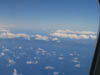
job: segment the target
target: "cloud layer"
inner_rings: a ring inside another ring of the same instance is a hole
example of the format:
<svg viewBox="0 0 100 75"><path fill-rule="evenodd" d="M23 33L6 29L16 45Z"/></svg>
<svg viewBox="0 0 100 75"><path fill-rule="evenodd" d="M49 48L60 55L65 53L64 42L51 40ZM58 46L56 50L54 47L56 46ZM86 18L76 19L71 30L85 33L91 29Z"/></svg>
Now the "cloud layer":
<svg viewBox="0 0 100 75"><path fill-rule="evenodd" d="M65 30L58 30L55 32L50 34L51 36L63 38L78 39L96 39L96 33L95 32L87 31L79 31Z"/></svg>
<svg viewBox="0 0 100 75"><path fill-rule="evenodd" d="M12 33L8 30L2 28L0 31L0 38L18 38L22 37L29 40L32 38L36 39L37 40L43 40L48 41L49 40L56 41L60 39L58 38L63 38L76 39L96 39L96 33L95 32L87 31L79 31L65 30L56 30L55 32L51 33L47 36L41 35L40 34L30 35L22 33L17 33L19 34Z"/></svg>

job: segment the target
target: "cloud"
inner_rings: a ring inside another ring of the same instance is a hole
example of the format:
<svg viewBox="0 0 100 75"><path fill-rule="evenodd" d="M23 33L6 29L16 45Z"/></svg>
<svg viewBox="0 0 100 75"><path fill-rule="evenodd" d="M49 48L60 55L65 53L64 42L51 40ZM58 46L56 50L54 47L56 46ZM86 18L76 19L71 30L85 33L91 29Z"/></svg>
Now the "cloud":
<svg viewBox="0 0 100 75"><path fill-rule="evenodd" d="M56 69L52 66L46 66L45 69L47 70L51 70Z"/></svg>
<svg viewBox="0 0 100 75"><path fill-rule="evenodd" d="M77 39L89 39L89 36L87 35L81 35L73 34L61 33L57 33L59 32L50 34L51 36L64 38Z"/></svg>
<svg viewBox="0 0 100 75"><path fill-rule="evenodd" d="M26 39L30 40L30 35L25 34L21 33L23 34L16 34L16 37L24 37Z"/></svg>
<svg viewBox="0 0 100 75"><path fill-rule="evenodd" d="M32 64L34 62L30 61L27 61L26 64Z"/></svg>
<svg viewBox="0 0 100 75"><path fill-rule="evenodd" d="M53 75L58 75L60 73L58 72L53 72Z"/></svg>
<svg viewBox="0 0 100 75"><path fill-rule="evenodd" d="M75 57L72 61L72 62L76 63L81 62L78 60L80 59Z"/></svg>
<svg viewBox="0 0 100 75"><path fill-rule="evenodd" d="M4 32L0 34L0 38L17 38L22 37L29 40L30 38L30 36L26 34L23 34L19 33L21 34L16 34L8 32Z"/></svg>
<svg viewBox="0 0 100 75"><path fill-rule="evenodd" d="M8 59L8 62L11 66L11 64L15 64L16 62L14 60L10 59Z"/></svg>
<svg viewBox="0 0 100 75"><path fill-rule="evenodd" d="M30 35L22 33L14 34L16 33L6 32L1 32L0 34L0 38L20 38L21 37L26 39L29 40L32 38L35 38L37 40L45 40L46 41L50 39L46 36L43 36L39 34L34 35ZM55 40L56 40L56 39L55 38Z"/></svg>
<svg viewBox="0 0 100 75"><path fill-rule="evenodd" d="M15 69L14 68L13 75L17 75L17 70Z"/></svg>
<svg viewBox="0 0 100 75"><path fill-rule="evenodd" d="M32 36L37 40L46 40L46 41L50 39L46 36L43 36L39 34L37 34Z"/></svg>
<svg viewBox="0 0 100 75"><path fill-rule="evenodd" d="M1 29L0 32L0 38L18 38L22 37L28 40L32 39L30 38L35 38L37 40L42 40L49 41L50 40L55 41L59 41L59 38L63 38L76 39L91 39L95 40L96 38L96 32L88 31L79 31L65 30L56 30L56 32L48 34L50 36L39 35L41 34L30 35L22 33L16 33L18 34L12 33L8 30L3 28L0 28Z"/></svg>
<svg viewBox="0 0 100 75"><path fill-rule="evenodd" d="M59 39L57 38L52 38L52 41L57 41Z"/></svg>
<svg viewBox="0 0 100 75"><path fill-rule="evenodd" d="M65 30L58 30L55 32L50 34L51 36L63 38L78 39L96 39L96 33L95 32L87 31L79 31Z"/></svg>
<svg viewBox="0 0 100 75"><path fill-rule="evenodd" d="M37 56L38 54L41 55L47 55L49 53L47 51L41 48L38 48L36 52Z"/></svg>
<svg viewBox="0 0 100 75"><path fill-rule="evenodd" d="M67 34L63 33L60 33L57 32L49 34L52 36L65 38L67 37Z"/></svg>
<svg viewBox="0 0 100 75"><path fill-rule="evenodd" d="M65 33L78 34L90 34L88 35L92 34L96 34L96 32L88 31L74 31L66 29L67 30L56 30L56 32L61 33Z"/></svg>
<svg viewBox="0 0 100 75"><path fill-rule="evenodd" d="M14 68L13 73L12 75L24 75L21 73L19 74L19 72L18 74L16 68L15 70Z"/></svg>
<svg viewBox="0 0 100 75"><path fill-rule="evenodd" d="M90 35L91 40L92 39L96 39L96 36L94 35Z"/></svg>
<svg viewBox="0 0 100 75"><path fill-rule="evenodd" d="M57 58L60 60L63 60L65 58L61 56Z"/></svg>
<svg viewBox="0 0 100 75"><path fill-rule="evenodd" d="M76 64L75 66L76 68L80 68L82 66L80 64Z"/></svg>
<svg viewBox="0 0 100 75"><path fill-rule="evenodd" d="M0 55L2 56L5 56L5 53L3 52L2 51Z"/></svg>
<svg viewBox="0 0 100 75"><path fill-rule="evenodd" d="M38 64L40 62L36 60L32 62L34 63L32 64Z"/></svg>

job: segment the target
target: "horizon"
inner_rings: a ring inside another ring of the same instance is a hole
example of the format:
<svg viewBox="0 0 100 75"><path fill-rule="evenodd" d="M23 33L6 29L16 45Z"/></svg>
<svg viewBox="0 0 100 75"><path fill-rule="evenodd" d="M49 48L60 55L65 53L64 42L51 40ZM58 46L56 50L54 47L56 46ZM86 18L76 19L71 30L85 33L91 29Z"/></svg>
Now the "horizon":
<svg viewBox="0 0 100 75"><path fill-rule="evenodd" d="M22 31L30 32L39 31L39 32L43 31L46 32L59 30L63 30L67 29L75 31L79 30L80 31L92 31L97 32L97 30L99 26L99 13L98 9L99 9L96 1L95 0L91 0L91 3L89 0L85 0L80 2L80 0L76 0L72 2L72 0L39 0L16 0L11 0L9 1L5 0L1 0L0 3L0 14L0 28L6 28L13 32L24 32Z"/></svg>

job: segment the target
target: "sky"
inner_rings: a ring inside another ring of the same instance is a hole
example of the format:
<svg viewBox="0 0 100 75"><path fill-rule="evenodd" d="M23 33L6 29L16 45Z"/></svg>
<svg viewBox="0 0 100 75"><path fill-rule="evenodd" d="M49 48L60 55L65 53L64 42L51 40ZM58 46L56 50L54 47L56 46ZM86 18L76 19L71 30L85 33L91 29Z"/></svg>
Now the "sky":
<svg viewBox="0 0 100 75"><path fill-rule="evenodd" d="M99 22L98 5L97 0L0 0L0 26L2 27L6 27L10 28L13 31L28 31L26 30L33 31L39 31L46 30L47 32L52 31L59 29L65 29L78 30L82 30L97 31Z"/></svg>

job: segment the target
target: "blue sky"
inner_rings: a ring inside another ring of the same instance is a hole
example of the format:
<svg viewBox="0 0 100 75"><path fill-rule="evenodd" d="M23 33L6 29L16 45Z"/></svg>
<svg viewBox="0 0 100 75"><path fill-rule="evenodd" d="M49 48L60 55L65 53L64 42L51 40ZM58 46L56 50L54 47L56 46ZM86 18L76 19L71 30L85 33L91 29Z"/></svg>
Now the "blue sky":
<svg viewBox="0 0 100 75"><path fill-rule="evenodd" d="M12 29L15 30L39 30L37 31L45 30L50 31L48 30L64 29L81 30L87 30L96 31L98 26L99 20L98 13L98 9L97 0L0 0L0 24L11 25L9 24L16 26Z"/></svg>

